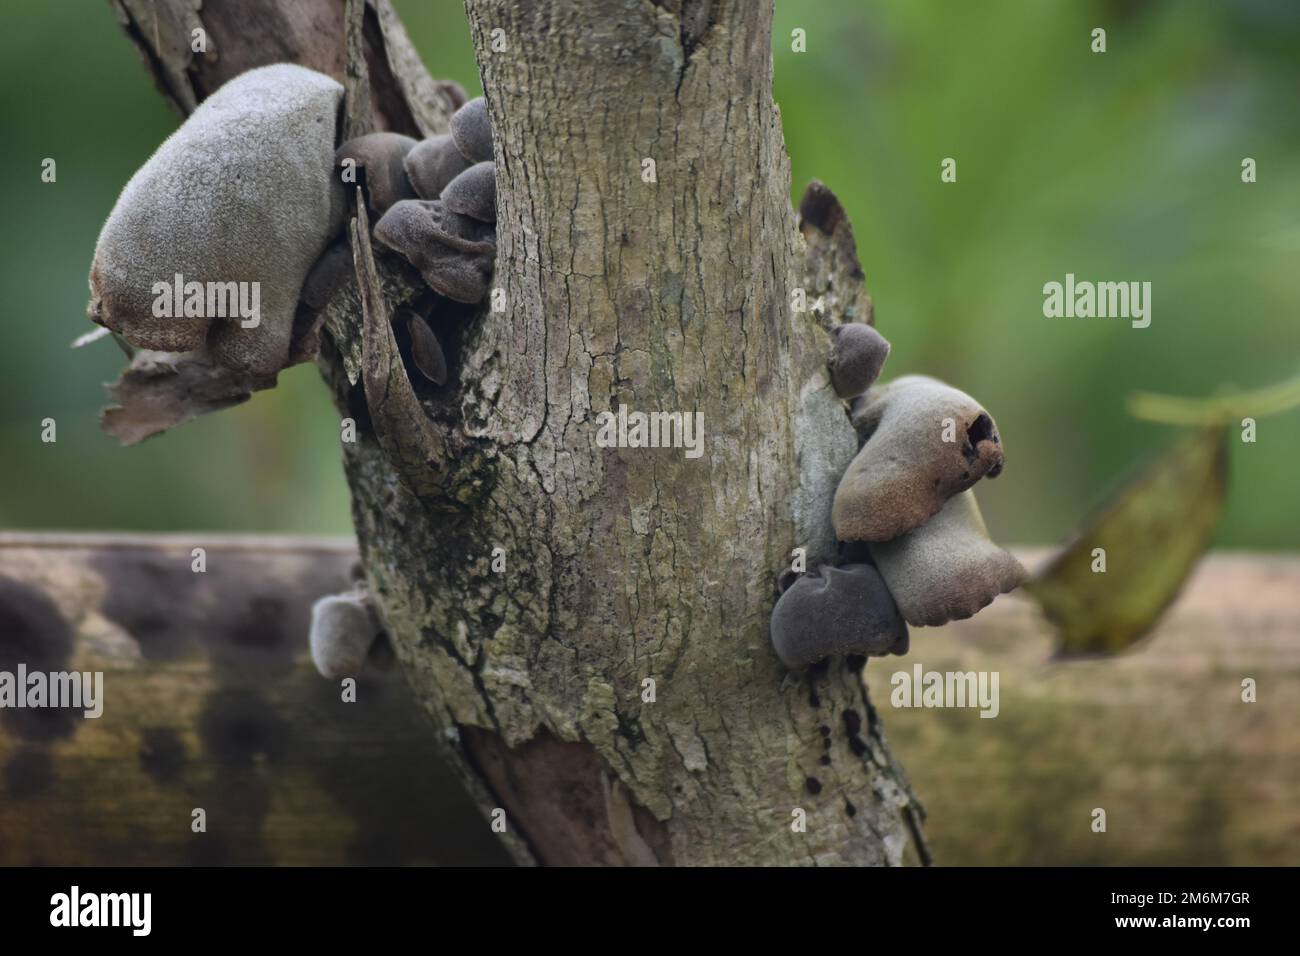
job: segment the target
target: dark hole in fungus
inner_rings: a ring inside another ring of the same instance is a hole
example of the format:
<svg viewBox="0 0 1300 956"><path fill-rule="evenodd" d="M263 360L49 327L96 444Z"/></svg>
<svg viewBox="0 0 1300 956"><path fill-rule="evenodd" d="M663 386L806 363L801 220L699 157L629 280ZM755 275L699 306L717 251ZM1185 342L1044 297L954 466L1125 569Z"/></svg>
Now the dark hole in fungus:
<svg viewBox="0 0 1300 956"><path fill-rule="evenodd" d="M829 766L831 763L831 759L828 754L824 754L819 758L819 762L824 766Z"/></svg>
<svg viewBox="0 0 1300 956"><path fill-rule="evenodd" d="M822 789L822 785L818 779L814 777L808 777L805 782L805 786L808 792L813 795L816 795L820 793Z"/></svg>
<svg viewBox="0 0 1300 956"><path fill-rule="evenodd" d="M997 443L993 431L993 421L987 413L981 413L967 428L968 440L973 447L983 441L992 440Z"/></svg>
<svg viewBox="0 0 1300 956"><path fill-rule="evenodd" d="M852 802L846 800L845 805L845 811L849 817L854 817L857 811L856 808Z"/></svg>
<svg viewBox="0 0 1300 956"><path fill-rule="evenodd" d="M819 725L818 730L820 734L824 737L830 737L831 731L829 727L825 725Z"/></svg>

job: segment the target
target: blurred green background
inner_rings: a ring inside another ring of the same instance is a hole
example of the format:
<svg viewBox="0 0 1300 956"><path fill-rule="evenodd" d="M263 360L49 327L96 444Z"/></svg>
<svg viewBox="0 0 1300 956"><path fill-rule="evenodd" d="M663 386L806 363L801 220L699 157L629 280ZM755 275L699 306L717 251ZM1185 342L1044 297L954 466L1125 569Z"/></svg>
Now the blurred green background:
<svg viewBox="0 0 1300 956"><path fill-rule="evenodd" d="M1300 6L1292 2L1100 2L880 0L804 0L776 4L775 87L792 161L795 199L813 176L830 184L850 211L881 330L895 346L888 371L935 373L977 396L996 417L1009 449L1007 473L979 490L991 528L1005 542L1038 543L1060 540L1119 478L1171 437L1166 429L1133 421L1124 411L1125 396L1137 388L1199 395L1229 384L1247 388L1291 377L1300 367L1300 113L1294 107L1300 79ZM121 186L177 124L102 0L10 4L0 45L0 127L11 169L0 260L6 346L0 353L0 434L6 452L0 482L0 528L347 532L350 522L333 409L312 365L290 369L276 390L132 449L120 449L96 428L103 382L114 379L124 359L108 341L74 352L67 343L86 330L87 273L97 233ZM1300 548L1300 412L1261 421L1256 445L1234 444L1230 499L1217 541L1226 547ZM1154 321L1143 331L1120 320L1044 319L1041 286L1071 272L1081 279L1151 281ZM460 0L394 0L432 71L480 90ZM1243 185L1239 166L1246 155L1258 161L1258 183ZM1090 30L1108 29L1108 53L1090 53ZM940 184L942 158L957 159L958 183ZM41 161L58 161L58 183L40 183ZM40 421L57 420L58 443L40 442ZM791 52L791 30L807 31L807 53Z"/></svg>

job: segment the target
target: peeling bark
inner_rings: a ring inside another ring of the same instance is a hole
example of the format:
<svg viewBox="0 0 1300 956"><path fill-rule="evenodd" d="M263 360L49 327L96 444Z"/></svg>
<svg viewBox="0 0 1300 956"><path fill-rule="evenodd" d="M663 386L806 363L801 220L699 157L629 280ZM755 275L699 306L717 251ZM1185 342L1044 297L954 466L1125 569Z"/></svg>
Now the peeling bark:
<svg viewBox="0 0 1300 956"><path fill-rule="evenodd" d="M417 399L427 420L411 422L414 395L380 314L393 312L420 291L404 264L358 252L360 285L340 291L326 311L321 366L343 413L360 415L359 442L343 449L362 560L399 658L470 793L485 810L507 810L507 844L521 862L603 864L899 864L912 843L923 861L919 807L890 755L861 680L862 659L835 661L791 682L767 639L775 580L797 545L829 551L827 473L855 448L852 430L826 379L827 323L871 314L846 217L827 189L814 187L804 205L802 236L789 201L789 168L771 88L771 5L745 2L567 3L466 2L496 138L498 256L495 281L506 310L461 317L447 352L453 380L434 398ZM132 36L170 89L187 79L200 96L234 63L290 59L344 77L343 5L281 0L261 4L292 25L274 44L235 31L238 2L196 13L222 43L247 42L236 55L186 66L136 23ZM366 34L375 126L418 135L442 131L457 96L406 55L387 0L371 0ZM640 412L703 412L705 455L688 460L681 449L598 448L596 415L623 405ZM822 312L793 313L794 287L827 291ZM159 0L179 23L193 0ZM643 181L644 159L654 159L657 182Z"/></svg>

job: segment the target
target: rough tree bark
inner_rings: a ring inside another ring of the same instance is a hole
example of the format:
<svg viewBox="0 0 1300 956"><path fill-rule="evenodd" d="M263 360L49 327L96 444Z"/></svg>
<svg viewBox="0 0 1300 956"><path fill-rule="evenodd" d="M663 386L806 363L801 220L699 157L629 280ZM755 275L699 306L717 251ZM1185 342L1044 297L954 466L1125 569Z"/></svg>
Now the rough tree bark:
<svg viewBox="0 0 1300 956"><path fill-rule="evenodd" d="M852 432L824 377L828 323L870 313L848 223L830 191L813 186L796 218L778 112L771 98L771 5L738 0L603 0L586 4L468 0L466 5L496 137L499 251L495 279L505 310L469 316L448 350L455 377L437 400L420 402L411 390L384 314L414 293L409 271L381 256L375 279L344 291L329 308L321 365L343 411L360 419L360 441L343 449L362 559L401 663L470 792L484 809L505 808L510 848L519 861L553 864L900 864L911 846L926 861L918 806L890 755L861 680L862 659L839 661L792 682L770 648L767 627L776 578L797 545L824 553L832 481L855 450ZM113 0L169 98L185 111L230 76L264 62L292 59L345 79L344 2ZM454 94L425 75L386 0L367 0L364 35L374 125L419 135L443 131ZM703 412L705 454L688 460L681 449L598 448L596 415L623 404L636 411ZM197 24L207 28L214 50L193 59L181 39ZM825 307L798 314L790 307L796 286ZM493 549L504 548L505 572L491 570Z"/></svg>

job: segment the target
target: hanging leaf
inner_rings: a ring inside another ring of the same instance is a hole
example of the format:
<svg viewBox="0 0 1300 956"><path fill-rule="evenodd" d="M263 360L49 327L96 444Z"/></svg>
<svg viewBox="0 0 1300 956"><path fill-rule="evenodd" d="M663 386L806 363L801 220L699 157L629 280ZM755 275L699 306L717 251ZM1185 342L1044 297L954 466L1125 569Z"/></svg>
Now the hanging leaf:
<svg viewBox="0 0 1300 956"><path fill-rule="evenodd" d="M1226 429L1207 427L1190 431L1122 488L1087 522L1081 532L1024 587L1038 599L1047 617L1058 627L1063 638L1058 653L1063 656L1118 654L1148 633L1177 595L1211 538L1223 508L1226 486Z"/></svg>

